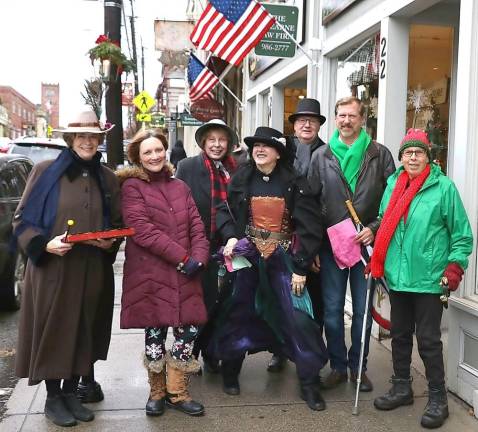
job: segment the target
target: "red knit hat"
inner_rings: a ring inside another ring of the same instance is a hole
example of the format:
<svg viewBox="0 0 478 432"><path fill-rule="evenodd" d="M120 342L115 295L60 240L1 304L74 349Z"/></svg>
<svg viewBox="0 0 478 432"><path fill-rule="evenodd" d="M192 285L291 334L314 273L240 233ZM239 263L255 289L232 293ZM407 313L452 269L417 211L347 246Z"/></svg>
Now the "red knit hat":
<svg viewBox="0 0 478 432"><path fill-rule="evenodd" d="M431 160L431 144L425 131L420 129L416 129L410 128L407 132L401 143L399 151L399 160L401 160L403 152L406 148L413 147L418 147L423 149L427 154L429 160Z"/></svg>

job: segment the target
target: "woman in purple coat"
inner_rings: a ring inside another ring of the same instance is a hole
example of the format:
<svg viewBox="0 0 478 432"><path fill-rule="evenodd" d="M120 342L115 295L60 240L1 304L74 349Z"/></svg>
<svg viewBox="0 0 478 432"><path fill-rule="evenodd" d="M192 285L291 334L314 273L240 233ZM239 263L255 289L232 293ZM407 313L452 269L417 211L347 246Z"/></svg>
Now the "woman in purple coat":
<svg viewBox="0 0 478 432"><path fill-rule="evenodd" d="M207 317L201 289L200 274L209 257L209 245L205 235L204 227L188 186L180 180L172 178L172 169L166 160L167 140L158 130L139 131L128 146L128 157L134 166L118 172L121 183L122 205L124 224L135 229L135 234L126 241L121 318L121 328L145 328L145 350L144 363L148 371L150 386L150 394L146 407L146 414L156 416L163 414L165 403L190 415L203 415L204 407L189 396L187 385L189 374L199 371L200 365L192 356L192 349L199 325L204 323ZM166 351L165 342L169 326L173 327L174 342L170 351Z"/></svg>

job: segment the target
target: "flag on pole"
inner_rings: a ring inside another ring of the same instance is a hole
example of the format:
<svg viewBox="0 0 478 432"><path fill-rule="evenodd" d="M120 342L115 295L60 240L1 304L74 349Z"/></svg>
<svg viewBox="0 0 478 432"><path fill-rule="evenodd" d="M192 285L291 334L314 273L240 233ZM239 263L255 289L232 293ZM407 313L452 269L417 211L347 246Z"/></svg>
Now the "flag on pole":
<svg viewBox="0 0 478 432"><path fill-rule="evenodd" d="M212 52L218 57L234 65L238 66L251 49L255 47L274 23L276 19L268 11L255 0L210 0L190 35L191 40L198 48Z"/></svg>
<svg viewBox="0 0 478 432"><path fill-rule="evenodd" d="M214 99L211 92L219 80L217 76L209 69L193 54L191 54L188 65L187 75L189 86L189 96L192 103L200 99Z"/></svg>

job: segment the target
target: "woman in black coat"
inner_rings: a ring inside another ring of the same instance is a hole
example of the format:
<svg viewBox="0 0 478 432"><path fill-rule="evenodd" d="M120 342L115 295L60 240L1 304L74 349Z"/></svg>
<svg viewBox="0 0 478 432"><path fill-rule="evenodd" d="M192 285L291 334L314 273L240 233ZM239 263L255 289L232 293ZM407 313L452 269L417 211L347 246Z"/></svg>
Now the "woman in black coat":
<svg viewBox="0 0 478 432"><path fill-rule="evenodd" d="M177 168L178 163L183 159L187 157L186 153L184 149L183 143L181 140L177 140L173 147L171 151L170 157L170 161L174 168Z"/></svg>
<svg viewBox="0 0 478 432"><path fill-rule="evenodd" d="M240 392L238 377L245 354L263 351L280 352L296 364L302 397L313 410L325 410L325 403L319 392L319 372L327 361L326 350L319 327L314 320L310 298L305 287L306 275L319 248L321 239L320 211L317 200L310 189L307 180L296 173L291 163L292 157L282 134L277 130L266 127L259 127L254 136L245 138L251 155L251 161L239 169L232 179L228 189L228 199L219 206L217 212L217 230L223 240L226 265L229 259L246 258L250 264L234 273L233 288L224 303L208 351L212 355L222 360L223 389L227 394L236 395Z"/></svg>

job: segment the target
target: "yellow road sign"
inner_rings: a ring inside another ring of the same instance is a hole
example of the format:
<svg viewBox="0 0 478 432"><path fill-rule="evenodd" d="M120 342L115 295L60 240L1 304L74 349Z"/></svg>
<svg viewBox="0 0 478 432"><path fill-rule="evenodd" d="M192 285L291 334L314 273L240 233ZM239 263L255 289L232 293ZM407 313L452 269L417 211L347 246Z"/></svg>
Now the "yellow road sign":
<svg viewBox="0 0 478 432"><path fill-rule="evenodd" d="M144 113L148 112L155 104L155 101L148 92L144 91L141 91L133 100L134 105L138 108L138 110Z"/></svg>
<svg viewBox="0 0 478 432"><path fill-rule="evenodd" d="M151 114L143 113L136 115L136 120L142 122L150 122L152 121L152 117Z"/></svg>

